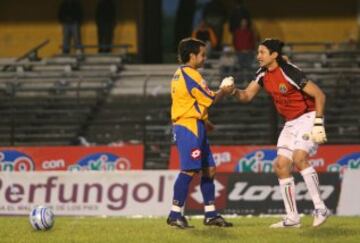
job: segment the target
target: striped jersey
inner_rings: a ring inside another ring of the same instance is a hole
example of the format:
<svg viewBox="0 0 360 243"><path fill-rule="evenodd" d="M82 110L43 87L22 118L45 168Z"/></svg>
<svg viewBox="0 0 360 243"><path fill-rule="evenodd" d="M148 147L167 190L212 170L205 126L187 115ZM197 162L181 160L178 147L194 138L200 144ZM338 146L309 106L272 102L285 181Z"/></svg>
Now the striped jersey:
<svg viewBox="0 0 360 243"><path fill-rule="evenodd" d="M255 81L265 89L267 93L271 96L278 112L287 121L292 120L300 116L305 113L315 110L315 104L314 99L302 91L308 81L305 74L296 66L289 63L283 63L273 70L270 71L265 68L260 68L256 73Z"/></svg>

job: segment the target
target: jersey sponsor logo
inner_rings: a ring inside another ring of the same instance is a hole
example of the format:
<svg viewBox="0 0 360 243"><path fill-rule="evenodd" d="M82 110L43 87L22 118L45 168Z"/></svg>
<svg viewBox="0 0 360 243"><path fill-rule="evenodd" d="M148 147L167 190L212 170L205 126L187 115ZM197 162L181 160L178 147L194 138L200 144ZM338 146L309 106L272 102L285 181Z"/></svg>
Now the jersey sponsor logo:
<svg viewBox="0 0 360 243"><path fill-rule="evenodd" d="M201 158L201 150L197 148L195 148L191 150L191 155L189 155L193 158L191 159L197 160Z"/></svg>
<svg viewBox="0 0 360 243"><path fill-rule="evenodd" d="M287 92L287 88L286 84L282 83L279 84L279 89L280 93L285 94Z"/></svg>

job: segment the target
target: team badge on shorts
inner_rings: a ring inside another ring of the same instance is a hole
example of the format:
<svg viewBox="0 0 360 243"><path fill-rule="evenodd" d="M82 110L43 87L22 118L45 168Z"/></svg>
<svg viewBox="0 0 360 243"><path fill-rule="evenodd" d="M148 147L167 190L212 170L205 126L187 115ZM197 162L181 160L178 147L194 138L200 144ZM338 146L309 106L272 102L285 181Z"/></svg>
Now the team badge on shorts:
<svg viewBox="0 0 360 243"><path fill-rule="evenodd" d="M201 150L197 148L193 149L191 151L191 158L195 160L197 160L201 158Z"/></svg>
<svg viewBox="0 0 360 243"><path fill-rule="evenodd" d="M288 91L287 90L286 84L282 83L279 84L279 89L280 93L284 94Z"/></svg>
<svg viewBox="0 0 360 243"><path fill-rule="evenodd" d="M303 133L302 139L306 141L308 141L310 139L310 135L306 133L304 135Z"/></svg>

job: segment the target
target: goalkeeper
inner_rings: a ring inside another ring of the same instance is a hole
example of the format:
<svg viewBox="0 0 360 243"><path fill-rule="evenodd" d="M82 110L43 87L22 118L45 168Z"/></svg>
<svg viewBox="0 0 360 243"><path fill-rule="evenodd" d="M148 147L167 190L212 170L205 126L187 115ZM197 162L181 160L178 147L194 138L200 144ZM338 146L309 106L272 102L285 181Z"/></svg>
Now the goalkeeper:
<svg viewBox="0 0 360 243"><path fill-rule="evenodd" d="M315 227L320 225L326 221L330 213L320 196L318 174L308 162L310 155L315 155L318 145L327 141L324 125L324 115L325 95L319 87L307 78L300 69L284 59L282 52L283 42L275 39L266 39L259 45L257 57L260 67L255 77L244 90L236 89L233 94L240 102L247 103L251 101L262 88L271 96L278 112L286 121L278 139L277 146L277 157L274 165L274 169L278 177L281 192L286 212L286 217L281 221L270 226L272 228L300 227L300 220L296 205L294 177L291 174L292 165L296 166L300 172L304 180L315 207L313 225ZM220 87L225 87L233 83L233 79L229 77L224 79Z"/></svg>
<svg viewBox="0 0 360 243"><path fill-rule="evenodd" d="M187 38L179 42L178 50L179 60L183 65L178 68L173 77L171 83L171 95L172 99L171 116L173 127L173 134L180 157L181 170L175 182L173 200L171 210L166 224L183 229L189 227L186 219L182 214L182 209L185 203L190 183L192 179L197 173L201 172L201 182L200 186L204 201L204 208L205 214L204 225L210 226L231 227L231 223L227 221L217 213L215 206L215 186L214 182L215 170L215 163L207 139L207 132L213 129L213 126L208 119L208 108L213 104L220 100L223 96L234 92L234 84L227 85L216 92L210 90L198 70L203 65L206 58L205 47L205 43L197 39Z"/></svg>

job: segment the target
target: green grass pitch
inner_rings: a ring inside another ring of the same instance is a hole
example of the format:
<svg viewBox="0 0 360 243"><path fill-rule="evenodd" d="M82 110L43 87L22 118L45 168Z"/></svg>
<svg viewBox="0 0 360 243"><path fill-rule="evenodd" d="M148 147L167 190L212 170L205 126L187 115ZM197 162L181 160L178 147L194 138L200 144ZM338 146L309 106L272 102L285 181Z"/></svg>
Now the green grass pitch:
<svg viewBox="0 0 360 243"><path fill-rule="evenodd" d="M300 242L304 243L313 242L360 242L360 217L338 217L334 216L330 217L326 223L318 228L311 228L312 219L309 215L302 218L302 227L298 229L270 229L268 226L272 223L276 222L279 218L269 217L250 217L252 218L243 217L229 218L228 220L234 223L234 228L225 228L207 227L203 225L201 219L190 219L190 224L196 228L184 230L173 228L166 225L166 218L146 218L138 219L118 217L98 218L100 217L56 217L54 226L50 231L38 232L32 229L27 217L6 217L4 216L0 218L0 242L12 242L17 243L24 242L29 243L50 242L99 242L103 243L112 242L177 242L186 243L217 242Z"/></svg>

